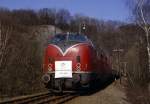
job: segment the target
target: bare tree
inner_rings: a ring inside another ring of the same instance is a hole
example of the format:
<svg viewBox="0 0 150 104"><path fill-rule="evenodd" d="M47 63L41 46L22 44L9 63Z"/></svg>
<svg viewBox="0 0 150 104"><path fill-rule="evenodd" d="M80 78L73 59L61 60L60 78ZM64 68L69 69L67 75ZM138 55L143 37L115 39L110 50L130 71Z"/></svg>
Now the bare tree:
<svg viewBox="0 0 150 104"><path fill-rule="evenodd" d="M2 65L5 61L4 61L6 57L6 55L8 52L7 48L8 46L8 42L10 38L10 34L12 30L12 27L10 26L5 25L7 24L3 24L0 20L0 67L1 69Z"/></svg>
<svg viewBox="0 0 150 104"><path fill-rule="evenodd" d="M150 73L150 44L149 40L150 30L150 23L149 25L150 21L149 17L150 15L150 5L147 4L150 4L150 2L147 0L134 0L135 6L135 8L133 12L134 12L135 16L136 23L143 29L145 34L144 33L146 40L146 45L148 56L148 67Z"/></svg>

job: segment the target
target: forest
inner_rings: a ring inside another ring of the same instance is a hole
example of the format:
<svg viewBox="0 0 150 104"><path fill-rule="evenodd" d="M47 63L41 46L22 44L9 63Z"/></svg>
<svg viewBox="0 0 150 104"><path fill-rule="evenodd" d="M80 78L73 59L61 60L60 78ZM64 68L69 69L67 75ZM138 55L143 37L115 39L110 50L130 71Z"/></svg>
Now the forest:
<svg viewBox="0 0 150 104"><path fill-rule="evenodd" d="M68 32L78 33L80 28L85 25L86 30L81 30L81 32L89 37L95 44L97 49L100 50L101 48L106 50L112 59L114 69L118 67L116 62L117 58L115 55L116 53L112 50L119 49L123 49L123 52L120 53L120 63L126 78L127 78L126 85L126 93L129 97L130 102L134 99L130 99L131 96L135 96L135 100L137 94L143 96L142 100L148 99L148 91L150 78L149 63L147 47L147 38L144 31L139 24L134 21L127 23L122 22L118 21L111 21L101 20L80 14L71 15L71 14L68 10L62 9L58 10L50 8L44 8L39 10L25 9L10 10L6 8L0 8L0 97L21 95L30 94L36 92L44 91L45 90L41 81L42 71L42 67L43 51L46 43L46 39L41 39L44 30L40 30L41 27L54 26L64 32ZM150 8L150 2L146 2L144 6L144 12L147 13L146 16L149 17L150 13L148 8ZM134 11L134 20L140 20L140 17ZM46 30L46 34L50 35L54 35L54 32L50 32ZM149 23L145 25L149 28ZM126 63L126 68L124 68L124 63ZM150 23L150 20L147 21Z"/></svg>

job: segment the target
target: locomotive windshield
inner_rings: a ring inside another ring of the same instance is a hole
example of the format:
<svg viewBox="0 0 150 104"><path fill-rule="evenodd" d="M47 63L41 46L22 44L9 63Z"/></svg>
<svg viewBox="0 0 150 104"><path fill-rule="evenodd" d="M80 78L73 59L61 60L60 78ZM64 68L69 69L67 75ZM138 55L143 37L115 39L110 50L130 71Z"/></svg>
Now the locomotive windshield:
<svg viewBox="0 0 150 104"><path fill-rule="evenodd" d="M65 41L66 39L65 35L56 35L50 39L49 42L50 43L57 43Z"/></svg>
<svg viewBox="0 0 150 104"><path fill-rule="evenodd" d="M56 43L67 42L84 42L88 41L87 37L85 35L77 34L58 34L56 35L50 39L48 43L55 43L58 44Z"/></svg>
<svg viewBox="0 0 150 104"><path fill-rule="evenodd" d="M83 42L87 41L87 37L86 36L77 34L78 35L68 35L68 41L72 41Z"/></svg>

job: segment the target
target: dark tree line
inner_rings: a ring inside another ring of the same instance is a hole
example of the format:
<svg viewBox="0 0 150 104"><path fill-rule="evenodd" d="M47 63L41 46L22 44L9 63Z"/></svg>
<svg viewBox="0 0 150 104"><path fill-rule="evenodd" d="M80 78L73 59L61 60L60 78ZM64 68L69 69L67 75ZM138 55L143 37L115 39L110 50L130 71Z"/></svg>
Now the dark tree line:
<svg viewBox="0 0 150 104"><path fill-rule="evenodd" d="M118 35L120 38L121 33L118 27L121 25L125 25L123 23L115 21L106 21L100 20L93 18L81 15L75 14L77 15L72 16L69 11L68 11L64 9L59 10L46 8L38 10L38 11L27 9L11 10L3 8L1 8L0 11L1 18L3 18L7 21L11 22L15 25L21 25L21 27L26 26L26 27L30 26L49 25L54 25L57 27L61 29L65 32L69 31L78 33L80 28L83 26L81 25L85 25L86 29L83 31L81 28L81 32L87 34L90 38L94 40L98 47L99 45L100 47L99 42L101 42L101 46L107 47L107 46L104 45L109 45L108 48L110 51L111 49L116 47L112 47L111 44L116 44L111 41L104 39L107 38L118 38ZM101 41L97 40L100 39L101 39ZM111 43L109 44L107 43ZM116 45L112 45L114 46ZM117 35L114 35L115 34Z"/></svg>

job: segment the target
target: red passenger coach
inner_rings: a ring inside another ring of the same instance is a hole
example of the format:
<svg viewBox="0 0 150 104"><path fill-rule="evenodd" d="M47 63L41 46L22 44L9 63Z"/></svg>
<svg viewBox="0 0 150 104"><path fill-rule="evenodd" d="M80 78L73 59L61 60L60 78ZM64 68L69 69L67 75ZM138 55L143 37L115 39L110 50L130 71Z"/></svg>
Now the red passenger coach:
<svg viewBox="0 0 150 104"><path fill-rule="evenodd" d="M92 84L91 82L93 82L97 80L107 78L111 73L111 66L109 60L106 56L103 51L98 53L94 47L92 43L85 35L77 34L58 34L49 39L48 44L45 50L44 62L43 67L43 71L44 75L43 75L42 79L48 89L50 89L54 91L59 91L72 90L76 90L82 88L88 88L93 85Z"/></svg>

